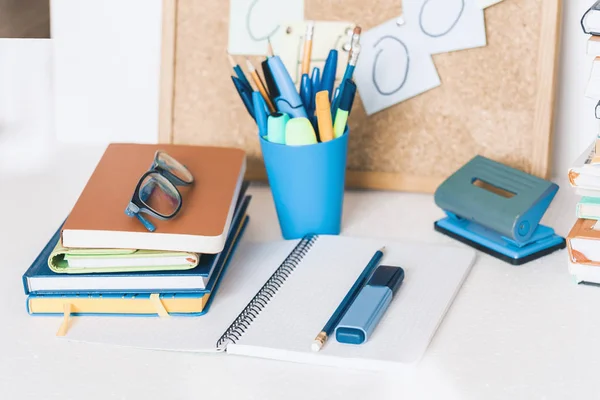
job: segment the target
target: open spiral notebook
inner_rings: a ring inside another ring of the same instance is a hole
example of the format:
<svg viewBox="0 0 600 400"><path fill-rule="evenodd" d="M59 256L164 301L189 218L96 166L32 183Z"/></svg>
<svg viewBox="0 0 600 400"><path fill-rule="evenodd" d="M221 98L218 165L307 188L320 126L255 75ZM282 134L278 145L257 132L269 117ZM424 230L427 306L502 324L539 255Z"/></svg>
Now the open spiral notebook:
<svg viewBox="0 0 600 400"><path fill-rule="evenodd" d="M475 258L475 252L465 247L333 236L308 236L301 240L260 243L242 242L222 281L209 313L199 318L171 318L159 319L88 317L75 320L66 338L70 340L174 351L218 352L314 364L369 369L386 369L414 364L420 360L470 270ZM339 344L332 337L318 354L311 351L311 343L375 252L385 244L386 249L381 264L401 266L405 271L405 279L384 316L367 343L358 346Z"/></svg>

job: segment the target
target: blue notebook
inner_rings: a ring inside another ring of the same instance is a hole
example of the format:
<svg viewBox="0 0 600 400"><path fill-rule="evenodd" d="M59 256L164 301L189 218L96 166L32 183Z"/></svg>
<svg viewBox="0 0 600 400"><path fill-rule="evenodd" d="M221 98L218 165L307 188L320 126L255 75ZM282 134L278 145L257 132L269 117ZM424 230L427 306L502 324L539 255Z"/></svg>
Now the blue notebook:
<svg viewBox="0 0 600 400"><path fill-rule="evenodd" d="M36 293L77 293L82 292L105 293L136 293L195 292L206 289L212 273L224 252L216 254L202 254L199 263L195 268L178 271L164 271L117 273L104 274L100 273L71 275L67 274L55 274L48 266L48 257L60 237L60 227L23 276L25 294ZM242 227L251 196L241 197L232 221L227 241L228 243Z"/></svg>
<svg viewBox="0 0 600 400"><path fill-rule="evenodd" d="M205 289L195 292L165 293L161 293L159 297L162 303L167 303L172 299L185 299L198 300L197 304L205 304L200 307L202 311L190 310L183 312L168 312L172 316L200 316L207 313L218 290L221 282L234 255L238 244L242 237L250 218L246 216L243 221L238 233L234 235L229 236L222 251L225 256L221 258L215 267L215 270ZM131 301L136 301L149 302L151 294L147 293L134 294L128 293L52 293L45 294L43 293L37 294L33 293L29 295L26 304L27 312L31 315L51 315L62 316L63 312L53 312L39 311L34 308L37 300L54 299L59 299L61 303L67 303L74 298L95 299L99 298L108 299L127 299ZM117 313L99 311L95 312L73 312L71 316L101 316L158 316L158 312L132 313Z"/></svg>

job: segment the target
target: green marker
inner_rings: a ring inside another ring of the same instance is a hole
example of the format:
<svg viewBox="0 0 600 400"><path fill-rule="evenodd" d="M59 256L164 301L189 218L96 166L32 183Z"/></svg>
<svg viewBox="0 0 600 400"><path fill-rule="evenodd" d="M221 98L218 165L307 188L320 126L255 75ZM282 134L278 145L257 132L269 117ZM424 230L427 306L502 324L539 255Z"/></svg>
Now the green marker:
<svg viewBox="0 0 600 400"><path fill-rule="evenodd" d="M285 145L296 146L308 145L317 143L316 135L312 125L308 119L303 117L296 118L293 118L288 121L285 131Z"/></svg>
<svg viewBox="0 0 600 400"><path fill-rule="evenodd" d="M337 111L335 116L334 127L334 137L337 138L341 137L345 131L348 118L356 92L356 87L355 83L351 80L346 80L343 88L343 92L339 94L340 98L339 107Z"/></svg>
<svg viewBox="0 0 600 400"><path fill-rule="evenodd" d="M277 112L272 114L268 117L267 126L267 141L274 143L285 144L285 140L286 126L290 118L288 114L284 113Z"/></svg>

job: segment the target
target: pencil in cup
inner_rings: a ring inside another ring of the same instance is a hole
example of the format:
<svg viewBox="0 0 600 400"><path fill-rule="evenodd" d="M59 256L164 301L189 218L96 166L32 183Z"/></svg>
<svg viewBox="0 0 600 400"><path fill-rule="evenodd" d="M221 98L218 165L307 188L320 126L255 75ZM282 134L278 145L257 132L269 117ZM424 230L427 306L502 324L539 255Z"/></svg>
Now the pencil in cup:
<svg viewBox="0 0 600 400"><path fill-rule="evenodd" d="M250 71L250 75L255 84L258 91L259 91L268 107L271 113L272 113L277 111L271 99L261 78L249 59L246 59L248 70Z"/></svg>

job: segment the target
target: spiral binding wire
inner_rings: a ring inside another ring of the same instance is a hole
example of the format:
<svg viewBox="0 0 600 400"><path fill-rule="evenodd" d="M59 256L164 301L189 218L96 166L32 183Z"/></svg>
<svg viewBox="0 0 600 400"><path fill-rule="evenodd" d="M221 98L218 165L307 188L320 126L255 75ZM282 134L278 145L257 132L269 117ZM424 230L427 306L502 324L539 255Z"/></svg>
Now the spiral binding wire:
<svg viewBox="0 0 600 400"><path fill-rule="evenodd" d="M217 349L223 351L229 343L236 343L243 335L257 316L263 310L306 255L317 239L318 235L308 235L302 239L246 306L217 342Z"/></svg>

